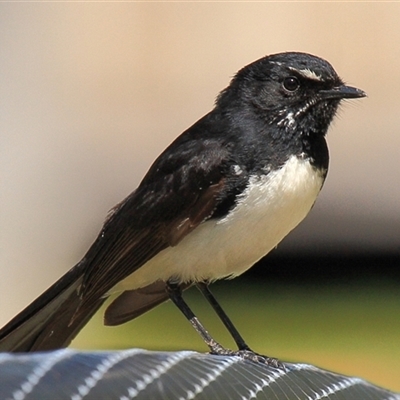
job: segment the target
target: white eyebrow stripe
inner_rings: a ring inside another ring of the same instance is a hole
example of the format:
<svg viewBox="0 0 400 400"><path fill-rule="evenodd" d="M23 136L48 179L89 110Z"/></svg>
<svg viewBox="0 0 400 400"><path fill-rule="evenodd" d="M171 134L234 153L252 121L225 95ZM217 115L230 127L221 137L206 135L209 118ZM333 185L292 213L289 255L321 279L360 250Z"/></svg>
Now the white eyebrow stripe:
<svg viewBox="0 0 400 400"><path fill-rule="evenodd" d="M299 70L294 68L289 68L294 71L295 71L304 77L315 81L322 81L322 80L321 76L317 74L313 71L309 69L308 68Z"/></svg>

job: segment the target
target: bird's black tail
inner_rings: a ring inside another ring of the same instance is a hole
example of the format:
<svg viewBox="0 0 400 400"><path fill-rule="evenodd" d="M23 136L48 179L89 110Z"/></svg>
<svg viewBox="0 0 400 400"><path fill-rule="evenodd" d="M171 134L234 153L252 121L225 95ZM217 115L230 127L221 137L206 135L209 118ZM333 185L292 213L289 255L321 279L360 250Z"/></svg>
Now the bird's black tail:
<svg viewBox="0 0 400 400"><path fill-rule="evenodd" d="M81 302L79 291L83 276L83 260L68 272L26 308L22 311L0 330L0 351L7 352L24 352L49 350L68 346L77 334L104 302L106 298L100 298L95 302L85 305L84 312L75 313Z"/></svg>

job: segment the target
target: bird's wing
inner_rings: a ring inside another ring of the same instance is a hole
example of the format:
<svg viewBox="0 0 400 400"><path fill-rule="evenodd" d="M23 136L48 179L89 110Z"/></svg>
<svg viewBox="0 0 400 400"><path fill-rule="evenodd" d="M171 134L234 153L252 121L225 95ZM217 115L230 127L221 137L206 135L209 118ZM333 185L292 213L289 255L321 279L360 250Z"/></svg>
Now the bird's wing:
<svg viewBox="0 0 400 400"><path fill-rule="evenodd" d="M228 147L216 141L189 140L171 147L157 159L136 191L113 210L98 238L89 250L85 258L86 266L81 291L82 305L79 309L84 309L85 305L104 295L119 282L131 274L163 249L177 244L200 224L211 217L221 205L226 206L236 184L227 180L231 160Z"/></svg>

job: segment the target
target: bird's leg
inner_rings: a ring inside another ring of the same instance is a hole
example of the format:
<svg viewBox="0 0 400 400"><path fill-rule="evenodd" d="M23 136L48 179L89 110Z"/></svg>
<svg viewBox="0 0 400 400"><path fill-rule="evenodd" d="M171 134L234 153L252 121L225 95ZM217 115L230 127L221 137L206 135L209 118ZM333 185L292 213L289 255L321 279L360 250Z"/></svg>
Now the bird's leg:
<svg viewBox="0 0 400 400"><path fill-rule="evenodd" d="M284 365L276 359L260 355L251 351L226 315L216 301L212 294L208 291L210 297L206 296L206 299L210 301L209 298L213 299L212 305L218 314L222 313L226 317L223 321L228 330L233 327L235 334L234 338L238 345L243 346L237 351L233 351L225 348L212 338L208 332L183 299L181 290L178 284L171 282L167 282L166 287L169 297L185 316L199 334L210 350L211 354L229 356L238 356L246 360L284 369ZM216 309L214 303L218 305ZM234 335L231 331L232 336Z"/></svg>
<svg viewBox="0 0 400 400"><path fill-rule="evenodd" d="M273 366L279 368L285 369L284 365L277 359L268 357L254 352L246 343L230 319L220 305L210 290L206 282L197 282L196 286L200 291L215 311L229 332L236 343L239 350L235 352L233 350L231 353L232 355L236 355L241 357L255 362L259 362Z"/></svg>
<svg viewBox="0 0 400 400"><path fill-rule="evenodd" d="M197 282L196 286L206 299L213 308L229 332L236 343L239 350L247 350L251 351L251 350L242 337L230 319L220 305L210 290L207 283L203 282Z"/></svg>
<svg viewBox="0 0 400 400"><path fill-rule="evenodd" d="M178 284L170 282L167 282L166 286L168 294L170 298L173 302L185 316L199 334L203 340L209 348L212 354L227 354L224 352L229 351L224 348L217 342L213 339L204 326L195 315L184 300L182 296L182 292Z"/></svg>

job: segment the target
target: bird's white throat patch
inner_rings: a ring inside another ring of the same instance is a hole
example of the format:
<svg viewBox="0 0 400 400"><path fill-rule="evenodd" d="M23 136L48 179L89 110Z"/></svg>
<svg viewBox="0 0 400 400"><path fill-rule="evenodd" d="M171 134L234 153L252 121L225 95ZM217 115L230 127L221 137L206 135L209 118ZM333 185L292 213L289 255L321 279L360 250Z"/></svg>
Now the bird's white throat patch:
<svg viewBox="0 0 400 400"><path fill-rule="evenodd" d="M117 289L132 289L150 284L155 278L167 280L173 277L178 280L187 281L213 280L225 277L240 275L271 250L294 228L301 222L311 209L322 186L324 178L324 172L314 168L307 159L292 156L280 169L264 175L251 177L248 186L238 198L236 206L227 216L219 220L210 220L203 223L187 236L176 246L165 249L153 258L119 285Z"/></svg>

